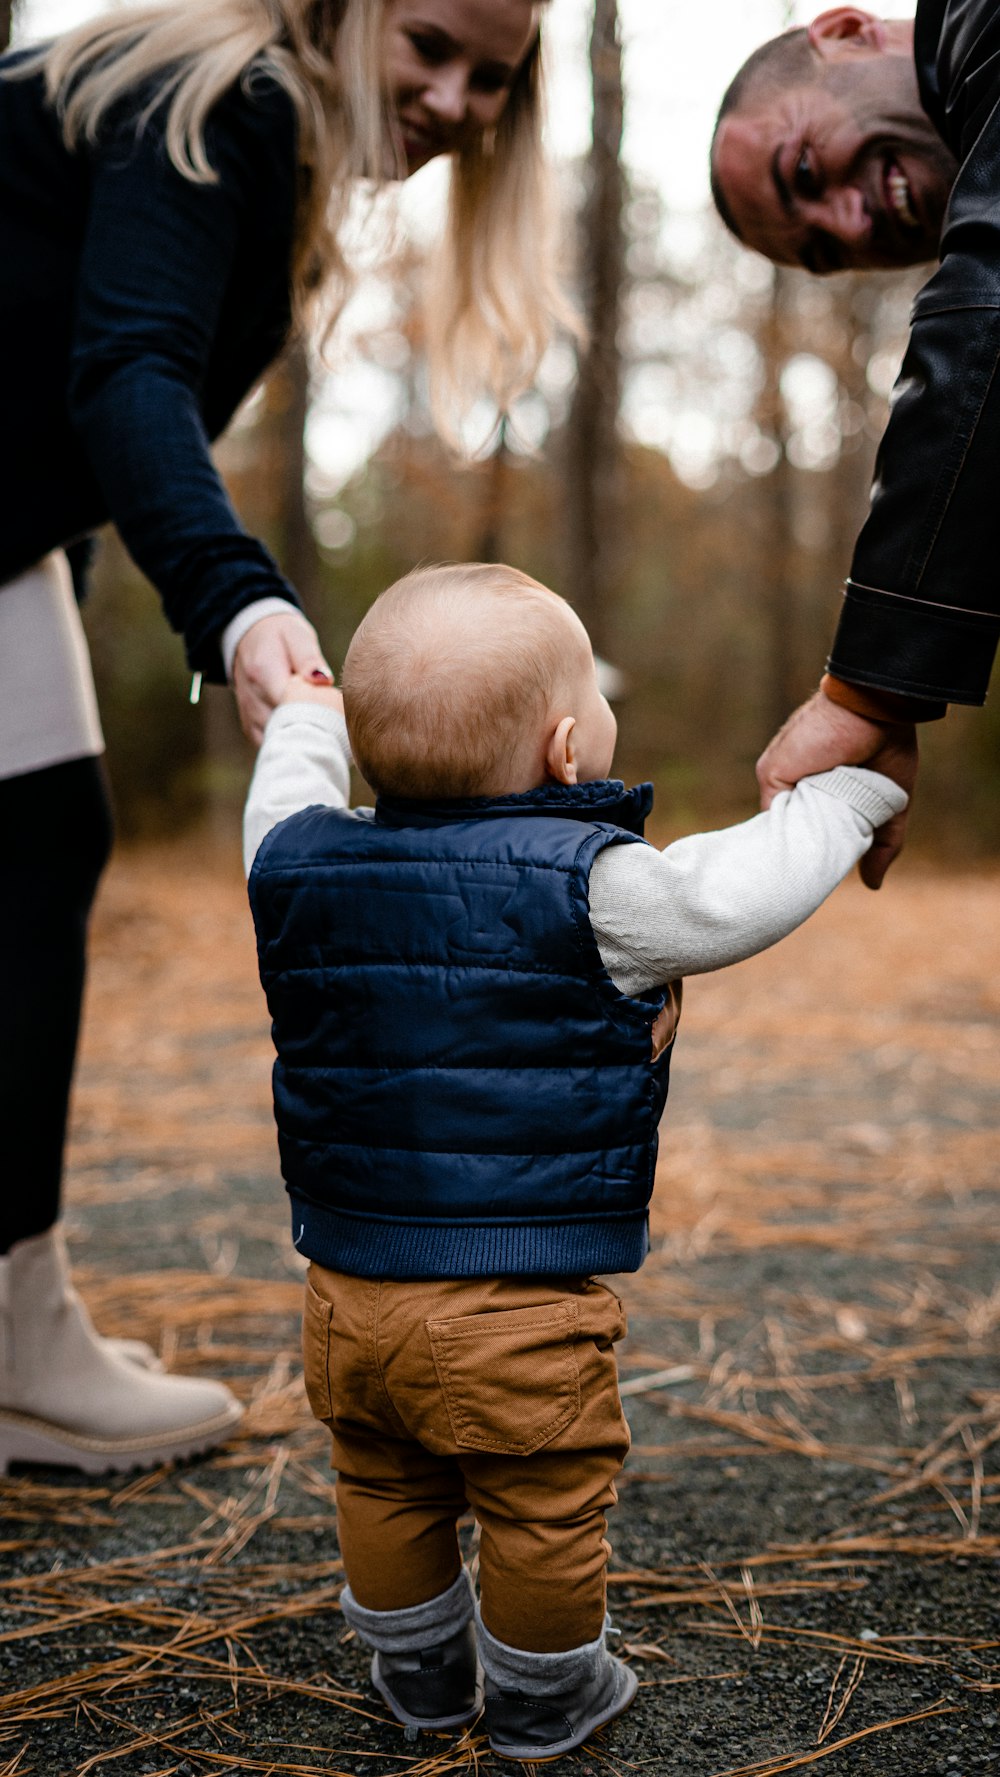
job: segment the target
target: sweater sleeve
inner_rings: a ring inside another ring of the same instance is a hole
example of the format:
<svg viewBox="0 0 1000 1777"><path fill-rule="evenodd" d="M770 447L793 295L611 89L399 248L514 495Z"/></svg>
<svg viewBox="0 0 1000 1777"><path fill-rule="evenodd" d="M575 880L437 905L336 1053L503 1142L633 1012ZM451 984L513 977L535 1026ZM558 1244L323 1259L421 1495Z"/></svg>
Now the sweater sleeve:
<svg viewBox="0 0 1000 1777"><path fill-rule="evenodd" d="M298 603L264 546L242 529L212 462L202 405L205 383L239 249L246 265L246 240L260 238L262 248L282 217L289 236L296 175L294 120L288 99L272 87L249 96L237 89L219 104L211 119L206 143L217 181L201 185L182 176L168 160L158 116L138 133L132 116L91 150L89 199L78 271L68 394L69 412L126 547L160 592L170 624L185 634L190 662L213 679L223 676L217 638L238 610L268 596Z"/></svg>
<svg viewBox="0 0 1000 1777"><path fill-rule="evenodd" d="M271 713L253 771L244 813L244 866L248 878L258 849L272 828L289 816L311 806L346 807L349 799L350 751L345 720L339 709L327 708L315 702L285 703Z"/></svg>
<svg viewBox="0 0 1000 1777"><path fill-rule="evenodd" d="M609 845L595 858L590 877L590 921L605 966L620 991L635 995L683 976L728 966L768 947L803 923L871 846L873 830L907 805L906 793L884 775L862 768L838 767L777 796L769 810L739 825L681 839L660 851L645 845Z"/></svg>

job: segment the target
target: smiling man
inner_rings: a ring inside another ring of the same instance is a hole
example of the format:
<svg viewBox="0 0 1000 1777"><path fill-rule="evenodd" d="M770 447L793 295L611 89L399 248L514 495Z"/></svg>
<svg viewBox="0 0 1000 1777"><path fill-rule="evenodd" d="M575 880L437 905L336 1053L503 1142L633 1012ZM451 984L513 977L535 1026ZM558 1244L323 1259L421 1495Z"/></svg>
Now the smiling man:
<svg viewBox="0 0 1000 1777"><path fill-rule="evenodd" d="M948 198L959 164L923 104L914 56L914 21L886 21L849 7L821 14L808 28L791 31L763 46L743 67L722 103L713 146L712 175L717 205L733 234L779 264L800 264L813 273L905 266L935 258Z"/></svg>
<svg viewBox="0 0 1000 1777"><path fill-rule="evenodd" d="M794 715L757 766L765 800L800 776L840 762L882 762L885 769L915 773L915 723L942 713L948 702L983 703L1000 630L1000 505L994 492L1000 461L1000 42L1000 9L994 0L919 0L915 20L883 20L855 7L838 7L762 46L741 69L722 101L712 146L712 190L722 218L737 237L772 260L816 273L902 267L940 257L941 265L917 297L910 340L877 461L871 508L856 545L842 615L820 692ZM898 822L872 855L865 879L876 887L902 840Z"/></svg>

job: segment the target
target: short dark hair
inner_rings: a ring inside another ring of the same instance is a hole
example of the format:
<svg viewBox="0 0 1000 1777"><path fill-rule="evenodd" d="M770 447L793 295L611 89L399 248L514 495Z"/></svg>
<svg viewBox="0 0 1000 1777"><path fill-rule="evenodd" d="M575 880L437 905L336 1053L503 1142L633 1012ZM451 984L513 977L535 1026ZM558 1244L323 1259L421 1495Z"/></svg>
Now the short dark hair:
<svg viewBox="0 0 1000 1777"><path fill-rule="evenodd" d="M710 150L710 183L713 202L725 226L737 239L741 237L718 179L715 164L715 144L720 127L728 115L788 85L805 83L816 78L816 67L807 27L795 27L765 42L747 58L725 91L716 116Z"/></svg>

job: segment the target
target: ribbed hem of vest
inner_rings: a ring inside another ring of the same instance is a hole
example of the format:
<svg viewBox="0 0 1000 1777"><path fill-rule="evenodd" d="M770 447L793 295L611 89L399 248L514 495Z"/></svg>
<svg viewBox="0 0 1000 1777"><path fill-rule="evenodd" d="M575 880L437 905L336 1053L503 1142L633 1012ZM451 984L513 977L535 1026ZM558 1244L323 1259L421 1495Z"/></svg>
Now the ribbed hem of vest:
<svg viewBox="0 0 1000 1777"><path fill-rule="evenodd" d="M648 1252L648 1217L645 1211L591 1222L573 1219L524 1224L434 1225L368 1219L316 1205L291 1194L293 1244L299 1253L325 1268L354 1276L392 1280L431 1280L502 1276L583 1276L639 1270Z"/></svg>

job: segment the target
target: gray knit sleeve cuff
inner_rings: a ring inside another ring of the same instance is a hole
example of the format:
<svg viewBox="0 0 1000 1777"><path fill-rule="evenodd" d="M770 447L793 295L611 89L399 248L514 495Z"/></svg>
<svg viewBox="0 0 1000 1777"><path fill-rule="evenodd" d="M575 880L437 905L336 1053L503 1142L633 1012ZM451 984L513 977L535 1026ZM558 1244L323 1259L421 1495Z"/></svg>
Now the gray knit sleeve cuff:
<svg viewBox="0 0 1000 1777"><path fill-rule="evenodd" d="M839 766L830 771L800 780L822 792L845 802L877 828L905 809L909 799L907 793L889 777L867 768L851 766Z"/></svg>

